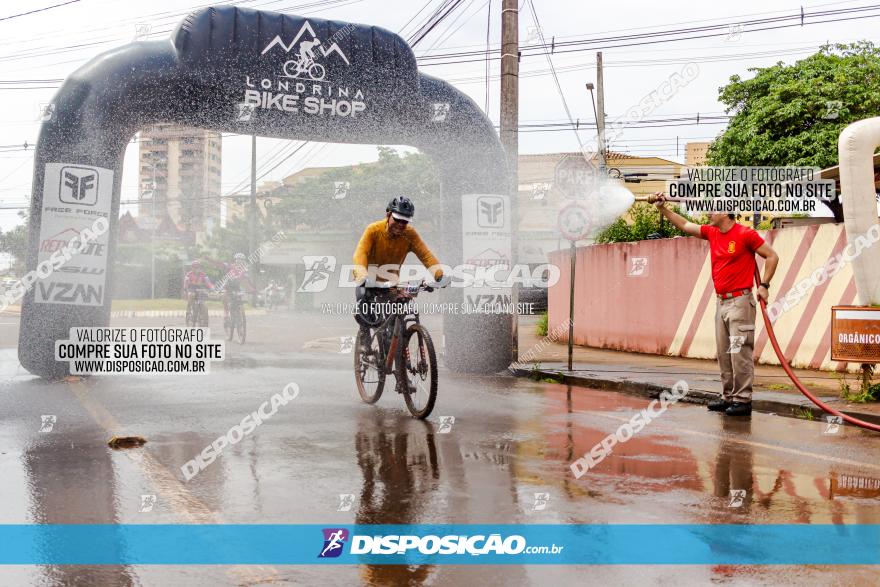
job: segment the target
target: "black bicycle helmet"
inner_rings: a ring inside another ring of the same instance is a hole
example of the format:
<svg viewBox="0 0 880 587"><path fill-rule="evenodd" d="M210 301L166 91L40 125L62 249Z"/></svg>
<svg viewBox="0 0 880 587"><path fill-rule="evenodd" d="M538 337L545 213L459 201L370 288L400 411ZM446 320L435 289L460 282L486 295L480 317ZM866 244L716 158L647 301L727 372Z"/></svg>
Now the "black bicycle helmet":
<svg viewBox="0 0 880 587"><path fill-rule="evenodd" d="M391 212L393 217L400 220L411 221L414 215L415 207L411 200L405 196L397 196L388 205L385 212Z"/></svg>

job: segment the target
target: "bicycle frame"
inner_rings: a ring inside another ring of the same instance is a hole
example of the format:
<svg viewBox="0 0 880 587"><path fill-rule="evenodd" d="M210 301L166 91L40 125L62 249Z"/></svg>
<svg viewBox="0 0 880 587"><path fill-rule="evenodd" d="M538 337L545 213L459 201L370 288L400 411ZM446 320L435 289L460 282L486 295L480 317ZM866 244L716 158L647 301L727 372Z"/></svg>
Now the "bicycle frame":
<svg viewBox="0 0 880 587"><path fill-rule="evenodd" d="M207 289L200 287L196 287L188 291L189 296L188 303L194 307L198 305L205 305L208 295Z"/></svg>
<svg viewBox="0 0 880 587"><path fill-rule="evenodd" d="M395 361L402 366L403 356L403 346L399 344L402 339L407 328L411 324L419 324L420 320L416 310L411 307L412 311L404 313L394 313L385 319L381 325L377 327L374 336L378 337L383 333L391 338L386 343L379 345L385 354L382 359L384 372L392 375ZM415 295L408 295L394 303L408 304L415 299Z"/></svg>

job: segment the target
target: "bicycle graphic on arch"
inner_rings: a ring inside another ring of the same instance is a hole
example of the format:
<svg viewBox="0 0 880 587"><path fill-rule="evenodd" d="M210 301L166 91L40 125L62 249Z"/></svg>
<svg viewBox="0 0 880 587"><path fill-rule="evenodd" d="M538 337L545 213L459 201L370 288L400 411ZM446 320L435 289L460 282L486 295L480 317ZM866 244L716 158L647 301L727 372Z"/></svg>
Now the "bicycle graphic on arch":
<svg viewBox="0 0 880 587"><path fill-rule="evenodd" d="M299 46L299 53L297 58L285 62L283 66L283 71L286 76L292 78L299 78L306 77L314 81L319 81L323 80L326 74L325 67L315 61L315 56L314 49L322 44L318 38L315 38L311 41L302 41Z"/></svg>

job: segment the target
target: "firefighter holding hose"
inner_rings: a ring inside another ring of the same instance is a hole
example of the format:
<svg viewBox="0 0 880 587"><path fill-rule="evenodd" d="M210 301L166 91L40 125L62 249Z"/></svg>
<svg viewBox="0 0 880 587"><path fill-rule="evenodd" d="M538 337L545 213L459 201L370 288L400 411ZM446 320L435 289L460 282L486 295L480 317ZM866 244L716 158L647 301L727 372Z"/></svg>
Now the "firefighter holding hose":
<svg viewBox="0 0 880 587"><path fill-rule="evenodd" d="M709 240L713 283L716 294L716 315L715 319L717 356L721 374L722 398L708 403L709 410L723 413L729 416L750 416L754 372L753 351L757 303L752 292L756 266L755 253L765 259L763 277L756 294L766 303L768 299L770 283L776 270L779 258L771 246L754 230L736 222L734 214L710 213L710 225L699 225L691 222L667 207L665 194L658 193L647 198L674 226L688 235Z"/></svg>

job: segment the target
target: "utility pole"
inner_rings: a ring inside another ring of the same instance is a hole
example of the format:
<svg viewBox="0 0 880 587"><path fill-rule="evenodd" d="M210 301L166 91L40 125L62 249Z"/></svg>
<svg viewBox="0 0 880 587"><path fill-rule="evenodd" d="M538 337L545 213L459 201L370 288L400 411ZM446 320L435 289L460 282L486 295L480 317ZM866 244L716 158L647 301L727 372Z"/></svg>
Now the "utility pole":
<svg viewBox="0 0 880 587"><path fill-rule="evenodd" d="M248 255L252 254L255 249L255 238L257 206L256 199L256 135L252 135L251 172L250 199L250 209L248 229Z"/></svg>
<svg viewBox="0 0 880 587"><path fill-rule="evenodd" d="M256 196L256 134L252 135L251 172L250 207L248 234L248 259L249 261L255 250L256 232L257 203ZM252 297L252 304L256 305L256 294L254 293Z"/></svg>
<svg viewBox="0 0 880 587"><path fill-rule="evenodd" d="M511 240L511 264L517 257L518 240L517 236L518 228L517 200L518 196L518 73L519 59L518 36L518 0L503 0L501 20L500 107L500 138L507 157L508 178L508 192L510 196ZM518 361L518 314L516 310L518 303L518 289L515 283L511 290L511 303L514 309L511 333L511 362Z"/></svg>
<svg viewBox="0 0 880 587"><path fill-rule="evenodd" d="M603 65L602 52L597 52L597 82L596 86L597 94L597 107L598 111L597 118L598 144L600 170L604 176L607 165L606 156L605 129L604 87L603 76Z"/></svg>
<svg viewBox="0 0 880 587"><path fill-rule="evenodd" d="M158 191L156 175L156 163L151 164L152 172L152 176L151 215L151 236L150 240L151 246L151 299L155 299L155 250L156 228L157 221L156 216L155 203Z"/></svg>

